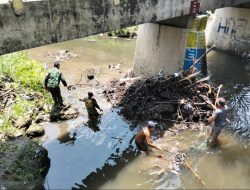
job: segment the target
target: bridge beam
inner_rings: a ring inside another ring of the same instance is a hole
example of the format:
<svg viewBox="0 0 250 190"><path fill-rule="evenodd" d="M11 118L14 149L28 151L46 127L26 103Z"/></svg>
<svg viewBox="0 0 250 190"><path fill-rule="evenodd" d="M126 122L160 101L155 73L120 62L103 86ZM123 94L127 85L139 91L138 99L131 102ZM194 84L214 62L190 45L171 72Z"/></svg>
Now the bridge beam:
<svg viewBox="0 0 250 190"><path fill-rule="evenodd" d="M22 6L14 6L8 3L0 4L0 55L16 51L64 41L71 40L120 28L144 23L155 22L190 14L190 5L192 0L43 0L39 1L25 1ZM200 11L212 10L218 8L228 6L235 6L250 2L250 0L199 0L201 5ZM17 10L19 8L22 10Z"/></svg>

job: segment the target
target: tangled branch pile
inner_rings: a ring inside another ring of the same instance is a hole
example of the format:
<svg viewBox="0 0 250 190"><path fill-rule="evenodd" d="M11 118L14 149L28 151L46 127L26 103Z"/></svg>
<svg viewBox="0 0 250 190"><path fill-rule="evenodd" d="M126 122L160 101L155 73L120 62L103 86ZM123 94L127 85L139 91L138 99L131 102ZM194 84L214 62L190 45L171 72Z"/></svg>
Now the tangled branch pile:
<svg viewBox="0 0 250 190"><path fill-rule="evenodd" d="M178 122L182 121L185 122L193 122L206 121L208 117L212 114L213 106L213 102L215 101L218 89L210 85L207 81L210 77L200 78L199 72L195 71L195 69L190 69L190 70L181 72L176 75L172 75L165 77L164 75L160 74L151 78L125 78L118 81L112 81L109 86L105 91L107 99L114 105L121 107L121 113L128 119L138 121L146 119L163 120L170 120Z"/></svg>

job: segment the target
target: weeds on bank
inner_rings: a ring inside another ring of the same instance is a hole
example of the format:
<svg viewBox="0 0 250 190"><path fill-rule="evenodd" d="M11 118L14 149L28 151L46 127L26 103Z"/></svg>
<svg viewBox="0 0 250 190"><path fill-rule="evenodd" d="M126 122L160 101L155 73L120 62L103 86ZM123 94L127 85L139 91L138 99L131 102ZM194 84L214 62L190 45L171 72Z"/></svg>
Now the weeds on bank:
<svg viewBox="0 0 250 190"><path fill-rule="evenodd" d="M137 34L138 26L134 26L130 27L124 28L121 29L108 32L108 36L116 37L127 38L132 38L136 36L137 36Z"/></svg>
<svg viewBox="0 0 250 190"><path fill-rule="evenodd" d="M9 54L1 56L0 57L0 74L1 74L11 79L16 82L20 83L24 88L29 88L35 91L44 92L43 83L46 72L43 66L37 62L29 58L25 52L18 52L16 53Z"/></svg>
<svg viewBox="0 0 250 190"><path fill-rule="evenodd" d="M44 85L44 78L47 72L41 64L33 60L28 57L26 52L18 52L1 56L0 57L0 75L4 76L8 81L1 81L3 88L8 89L14 88L18 85L18 89L15 94L15 99L9 107L4 108L0 116L0 133L4 134L8 136L12 136L18 131L13 125L12 119L21 116L27 112L35 108L39 105L47 104L51 106L52 100L48 93L45 92ZM26 98L19 94L35 94L36 92L38 98L31 100Z"/></svg>
<svg viewBox="0 0 250 190"><path fill-rule="evenodd" d="M0 129L0 133L10 137L14 136L19 130L13 126L11 121L10 118L8 118L5 114L1 114L0 117L0 119L2 122Z"/></svg>

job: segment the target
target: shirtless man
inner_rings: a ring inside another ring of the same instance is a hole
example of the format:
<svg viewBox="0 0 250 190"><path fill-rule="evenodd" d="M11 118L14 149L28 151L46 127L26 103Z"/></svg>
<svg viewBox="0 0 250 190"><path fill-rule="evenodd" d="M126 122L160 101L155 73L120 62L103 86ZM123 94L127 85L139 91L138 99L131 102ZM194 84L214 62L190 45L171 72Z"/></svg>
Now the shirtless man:
<svg viewBox="0 0 250 190"><path fill-rule="evenodd" d="M138 134L137 134L135 138L135 142L139 150L143 151L147 153L148 153L148 148L149 146L156 149L161 150L162 150L161 148L156 146L151 143L151 138L150 140L151 135L150 132L154 130L157 124L158 123L152 122L154 121L149 121L147 125L140 130Z"/></svg>

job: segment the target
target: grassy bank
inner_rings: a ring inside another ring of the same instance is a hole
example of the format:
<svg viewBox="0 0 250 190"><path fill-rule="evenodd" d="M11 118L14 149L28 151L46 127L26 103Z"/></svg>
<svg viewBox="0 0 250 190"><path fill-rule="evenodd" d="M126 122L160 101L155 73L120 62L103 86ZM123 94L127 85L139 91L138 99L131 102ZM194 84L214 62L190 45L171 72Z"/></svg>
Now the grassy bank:
<svg viewBox="0 0 250 190"><path fill-rule="evenodd" d="M0 96L1 103L0 106L0 134L10 137L15 136L21 130L16 128L13 121L19 117L24 116L28 112L32 112L32 110L45 105L50 105L52 101L49 95L45 92L44 85L44 78L47 72L41 64L33 60L28 57L25 51L19 52L0 56ZM31 116L35 117L36 115Z"/></svg>

